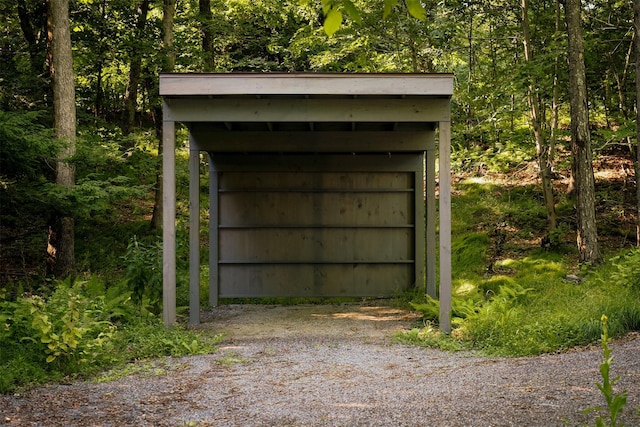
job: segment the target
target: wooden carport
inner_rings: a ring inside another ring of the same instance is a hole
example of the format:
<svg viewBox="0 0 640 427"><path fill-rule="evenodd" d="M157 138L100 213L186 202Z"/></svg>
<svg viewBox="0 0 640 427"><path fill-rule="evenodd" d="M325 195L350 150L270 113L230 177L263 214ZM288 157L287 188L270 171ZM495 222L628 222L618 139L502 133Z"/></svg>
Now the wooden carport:
<svg viewBox="0 0 640 427"><path fill-rule="evenodd" d="M440 295L440 328L450 332L451 289L450 184L450 102L454 79L448 74L227 74L161 74L159 91L163 98L163 320L167 326L176 322L176 262L175 123L185 123L189 129L190 167L190 323L199 324L200 221L200 152L207 153L209 162L209 300L215 306L219 297L252 296L387 296L412 286L422 287L432 296ZM439 293L436 284L436 169L439 164Z"/></svg>

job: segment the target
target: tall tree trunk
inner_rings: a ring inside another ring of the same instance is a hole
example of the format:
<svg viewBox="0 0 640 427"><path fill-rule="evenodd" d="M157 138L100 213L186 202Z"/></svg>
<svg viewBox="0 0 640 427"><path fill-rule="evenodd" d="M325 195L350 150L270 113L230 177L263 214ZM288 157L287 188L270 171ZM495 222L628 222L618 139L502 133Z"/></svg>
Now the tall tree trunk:
<svg viewBox="0 0 640 427"><path fill-rule="evenodd" d="M637 208L636 218L637 226L637 246L640 246L640 0L634 0L634 21L635 43L635 65L636 77L636 151L635 174L636 186Z"/></svg>
<svg viewBox="0 0 640 427"><path fill-rule="evenodd" d="M75 170L73 165L69 163L69 159L75 154L76 132L76 113L73 62L71 46L68 6L68 0L50 0L50 8L51 54L52 58L51 71L53 86L54 125L56 137L63 140L65 144L58 156L55 173L57 185L72 188L75 183ZM74 219L67 215L56 215L50 225L49 238L47 251L49 256L49 271L57 277L67 277L74 269Z"/></svg>
<svg viewBox="0 0 640 427"><path fill-rule="evenodd" d="M540 112L541 108L539 98L536 94L536 86L535 78L530 72L528 78L530 83L528 89L528 99L530 107L530 117L534 133L536 145L538 165L539 165L544 202L547 216L547 222L548 232L554 231L557 226L557 219L556 214L552 180L550 156L550 147L545 141L542 128L542 118ZM523 40L525 60L527 64L531 64L532 60L531 43L529 33L528 6L527 0L521 0L523 35Z"/></svg>
<svg viewBox="0 0 640 427"><path fill-rule="evenodd" d="M138 90L141 72L142 58L143 50L132 46L132 53L129 72L128 83L125 95L125 102L123 126L123 132L125 135L129 133L133 130L135 122L135 116L137 105ZM142 0L137 9L138 19L136 27L136 37L139 41L144 35L144 29L146 25L150 0Z"/></svg>
<svg viewBox="0 0 640 427"><path fill-rule="evenodd" d="M568 42L569 85L573 162L575 170L575 179L577 211L577 243L580 261L598 264L601 260L597 237L597 227L595 213L595 183L593 170L589 123L589 117L585 66L584 57L584 44L582 32L581 8L581 0L566 0L565 7L565 17L567 26Z"/></svg>
<svg viewBox="0 0 640 427"><path fill-rule="evenodd" d="M162 45L164 54L162 68L162 72L170 72L174 71L176 54L174 48L173 28L174 24L175 8L175 0L164 0L163 5L162 28ZM156 173L156 182L154 198L154 207L151 222L151 226L155 229L161 229L163 220L162 217L162 196L163 190L162 186L161 163L158 162ZM158 159L162 158L163 148L162 139L162 106L159 102L154 112L156 128L156 135L158 139Z"/></svg>
<svg viewBox="0 0 640 427"><path fill-rule="evenodd" d="M201 27L202 43L204 62L204 71L213 71L215 67L214 54L214 34L211 25L212 21L211 2L210 0L199 0L199 15Z"/></svg>

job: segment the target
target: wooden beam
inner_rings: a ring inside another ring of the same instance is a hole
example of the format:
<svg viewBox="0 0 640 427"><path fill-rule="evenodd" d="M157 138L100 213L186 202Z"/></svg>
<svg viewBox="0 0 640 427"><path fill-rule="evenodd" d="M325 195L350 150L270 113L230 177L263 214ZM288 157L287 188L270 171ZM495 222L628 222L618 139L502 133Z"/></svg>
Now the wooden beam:
<svg viewBox="0 0 640 427"><path fill-rule="evenodd" d="M241 95L347 95L407 95L450 96L453 92L453 74L384 74L292 73L267 73L263 74L229 73L218 74L214 73L190 74L160 74L160 96Z"/></svg>
<svg viewBox="0 0 640 427"><path fill-rule="evenodd" d="M417 152L424 151L426 143L430 144L432 150L435 146L435 131L403 132L382 131L378 132L251 132L211 132L205 124L194 124L191 128L191 133L198 146L202 150L212 152L355 152Z"/></svg>
<svg viewBox="0 0 640 427"><path fill-rule="evenodd" d="M437 122L450 120L449 98L417 98L399 99L377 98L316 98L312 99L296 98L255 99L251 98L217 98L195 97L193 98L170 98L166 100L169 107L166 112L168 119L178 122L349 122Z"/></svg>
<svg viewBox="0 0 640 427"><path fill-rule="evenodd" d="M354 168L354 163L350 155L341 154L316 156L302 155L284 155L280 156L266 155L218 154L213 157L216 170L220 172L233 171L237 172L246 171L289 171L293 172L302 171L312 172L317 171L337 171L341 172L354 171L363 171L386 172L404 171L415 172L421 169L421 154L391 154L395 161L389 161L389 156L377 154L370 154L354 155L365 161L358 162L359 165L366 164L366 166L359 166Z"/></svg>
<svg viewBox="0 0 640 427"><path fill-rule="evenodd" d="M439 291L440 309L440 327L443 332L450 333L451 329L452 289L451 244L451 188L450 165L450 122L439 122L439 198L440 232L439 236L440 242L440 287Z"/></svg>
<svg viewBox="0 0 640 427"><path fill-rule="evenodd" d="M176 210L175 187L175 123L164 117L163 124L163 233L163 321L166 326L170 326L174 324L176 320L176 251L175 220Z"/></svg>

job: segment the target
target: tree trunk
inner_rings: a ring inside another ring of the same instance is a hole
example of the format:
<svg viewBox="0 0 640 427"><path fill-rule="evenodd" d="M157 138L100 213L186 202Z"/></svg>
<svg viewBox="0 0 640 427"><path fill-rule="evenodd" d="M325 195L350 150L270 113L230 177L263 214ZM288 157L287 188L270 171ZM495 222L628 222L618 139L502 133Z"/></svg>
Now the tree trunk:
<svg viewBox="0 0 640 427"><path fill-rule="evenodd" d="M549 146L545 141L542 129L542 120L540 112L540 104L539 99L535 92L537 86L535 81L535 77L530 73L528 77L529 82L528 95L528 99L530 107L530 116L535 138L538 164L540 169L541 182L544 202L547 215L547 224L548 232L555 230L557 226L557 221L553 189L550 158L549 154L551 150ZM523 40L525 60L528 65L532 62L532 56L530 43L528 13L528 4L527 0L521 0L523 35Z"/></svg>
<svg viewBox="0 0 640 427"><path fill-rule="evenodd" d="M639 126L640 120L640 0L634 0L634 27L635 37L636 87L636 152L635 175L636 185L637 207L636 219L637 239L637 246L640 246L640 124Z"/></svg>
<svg viewBox="0 0 640 427"><path fill-rule="evenodd" d="M51 54L52 58L51 71L53 87L54 125L56 138L62 139L65 143L58 156L55 173L57 184L69 188L75 185L75 167L68 162L75 153L76 133L76 113L73 62L71 46L68 6L68 0L50 0L51 34ZM49 272L58 277L68 276L73 270L74 264L74 219L67 215L56 215L50 225L49 239L47 251L49 258Z"/></svg>
<svg viewBox="0 0 640 427"><path fill-rule="evenodd" d="M214 35L211 26L212 21L211 2L210 0L199 0L199 15L201 27L202 43L204 62L204 71L213 71L215 67L214 60Z"/></svg>
<svg viewBox="0 0 640 427"><path fill-rule="evenodd" d="M589 123L589 117L585 66L584 57L584 44L582 32L581 9L581 0L566 0L565 7L565 17L567 26L568 42L569 85L573 162L575 170L575 179L577 211L577 243L580 261L596 264L601 261L597 238L597 227L595 213L595 183L593 170Z"/></svg>
<svg viewBox="0 0 640 427"><path fill-rule="evenodd" d="M132 46L132 52L129 73L128 83L125 95L125 102L123 126L123 132L126 136L133 130L135 122L135 115L137 108L138 87L141 73L142 55L143 53L141 49ZM144 29L146 24L150 0L142 0L137 9L138 19L136 27L136 36L138 40L144 37Z"/></svg>
<svg viewBox="0 0 640 427"><path fill-rule="evenodd" d="M173 30L175 11L175 0L164 0L163 5L162 30L162 42L164 54L162 68L162 72L172 72L175 67L175 54L173 38ZM156 182L154 198L154 207L151 222L151 226L155 229L161 229L163 220L162 213L162 172L161 162L158 162L156 173ZM154 112L156 127L156 135L158 139L158 158L161 159L163 150L162 138L162 109L160 103Z"/></svg>

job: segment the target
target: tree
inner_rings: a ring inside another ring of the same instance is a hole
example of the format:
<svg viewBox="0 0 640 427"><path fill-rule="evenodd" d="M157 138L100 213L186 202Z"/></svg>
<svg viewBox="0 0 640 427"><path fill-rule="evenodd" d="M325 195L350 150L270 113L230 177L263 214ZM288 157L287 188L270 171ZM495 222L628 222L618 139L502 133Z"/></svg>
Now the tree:
<svg viewBox="0 0 640 427"><path fill-rule="evenodd" d="M163 0L162 29L162 39L163 55L161 68L162 72L170 72L174 71L176 54L175 55L173 29L174 25L175 9L175 0ZM154 194L154 204L151 222L151 226L156 229L161 229L163 220L162 213L162 194L163 190L162 185L163 180L161 175L162 165L158 161L156 172L156 182ZM158 157L161 158L163 150L162 137L162 107L160 102L158 102L154 111L156 126L156 135L158 139Z"/></svg>
<svg viewBox="0 0 640 427"><path fill-rule="evenodd" d="M202 49L204 56L205 71L213 71L215 66L214 45L214 35L212 27L212 23L211 0L199 0L199 16L200 24Z"/></svg>
<svg viewBox="0 0 640 427"><path fill-rule="evenodd" d="M639 126L640 120L640 0L634 0L634 26L635 48L635 54L636 94L636 156L635 169L637 206L636 219L637 224L636 229L637 246L640 246L640 124Z"/></svg>
<svg viewBox="0 0 640 427"><path fill-rule="evenodd" d="M544 203L546 209L548 230L550 232L556 228L557 224L555 205L552 182L551 154L551 144L546 142L543 134L540 101L537 91L536 79L533 73L528 73L529 86L528 89L528 100L530 108L530 118L534 133L535 139L538 164L540 171ZM529 34L529 19L528 17L529 9L527 0L521 0L522 18L523 40L525 60L528 64L532 63L532 57L531 40Z"/></svg>
<svg viewBox="0 0 640 427"><path fill-rule="evenodd" d="M53 86L54 130L55 137L63 141L63 147L60 151L56 164L55 175L57 184L63 187L72 188L75 184L75 167L69 162L75 153L76 143L76 113L73 62L71 46L68 0L49 0L51 23L50 31L51 35L51 73ZM70 274L74 267L74 235L75 225L73 217L68 213L55 213L50 224L47 251L49 258L49 271L57 277L64 277Z"/></svg>
<svg viewBox="0 0 640 427"><path fill-rule="evenodd" d="M135 115L137 107L138 89L140 79L143 53L142 50L132 44L131 49L132 52L129 70L129 76L127 88L125 96L125 102L123 126L123 132L125 135L131 132L135 122ZM138 20L137 20L135 36L137 40L141 40L143 36L148 14L150 0L142 0L137 9Z"/></svg>
<svg viewBox="0 0 640 427"><path fill-rule="evenodd" d="M565 15L568 37L569 92L570 98L572 148L573 162L575 173L577 216L577 243L580 262L599 263L601 259L597 238L597 227L595 213L595 181L593 172L587 89L581 14L582 8L580 0L565 0Z"/></svg>

